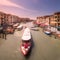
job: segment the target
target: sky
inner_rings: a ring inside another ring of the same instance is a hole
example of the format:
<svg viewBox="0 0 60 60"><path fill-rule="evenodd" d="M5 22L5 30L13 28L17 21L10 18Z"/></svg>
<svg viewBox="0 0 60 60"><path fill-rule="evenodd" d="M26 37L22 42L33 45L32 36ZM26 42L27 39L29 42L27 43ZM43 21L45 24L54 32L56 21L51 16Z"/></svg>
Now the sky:
<svg viewBox="0 0 60 60"><path fill-rule="evenodd" d="M37 16L41 16L53 14L55 12L59 12L60 10L60 0L0 0L0 11L10 14L13 14L18 16L21 17L27 18L36 19Z"/></svg>

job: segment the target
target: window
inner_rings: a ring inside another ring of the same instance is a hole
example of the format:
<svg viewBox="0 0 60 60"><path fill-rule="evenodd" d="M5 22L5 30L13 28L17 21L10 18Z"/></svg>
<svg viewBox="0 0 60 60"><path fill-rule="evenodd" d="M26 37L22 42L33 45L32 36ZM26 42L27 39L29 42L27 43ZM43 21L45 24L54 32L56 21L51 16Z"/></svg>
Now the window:
<svg viewBox="0 0 60 60"><path fill-rule="evenodd" d="M54 17L57 18L57 16Z"/></svg>
<svg viewBox="0 0 60 60"><path fill-rule="evenodd" d="M60 19L58 19L58 21L59 23Z"/></svg>

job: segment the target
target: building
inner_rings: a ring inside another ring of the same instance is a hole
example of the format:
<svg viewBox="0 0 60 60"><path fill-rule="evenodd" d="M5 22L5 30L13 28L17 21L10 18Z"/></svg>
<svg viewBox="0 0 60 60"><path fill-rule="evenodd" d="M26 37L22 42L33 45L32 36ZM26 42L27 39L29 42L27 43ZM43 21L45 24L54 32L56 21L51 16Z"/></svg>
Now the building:
<svg viewBox="0 0 60 60"><path fill-rule="evenodd" d="M43 23L47 25L51 24L50 23L50 15L45 15L47 16L43 16Z"/></svg>
<svg viewBox="0 0 60 60"><path fill-rule="evenodd" d="M16 23L17 22L21 22L21 18L15 15L9 14L3 13L5 12L0 12L0 24L4 21L8 23L9 24L11 24L15 22Z"/></svg>
<svg viewBox="0 0 60 60"><path fill-rule="evenodd" d="M38 24L43 23L43 18L41 17L37 17L37 19L36 23Z"/></svg>
<svg viewBox="0 0 60 60"><path fill-rule="evenodd" d="M48 15L45 16L37 17L37 23L42 24L40 23L48 24L49 26L50 22L50 16Z"/></svg>
<svg viewBox="0 0 60 60"><path fill-rule="evenodd" d="M36 22L41 23L47 24L53 26L60 26L60 12L55 12L54 14L50 15L43 16L41 17L37 17L37 18Z"/></svg>
<svg viewBox="0 0 60 60"><path fill-rule="evenodd" d="M60 12L56 12L55 14L54 12L54 19L56 23L56 26L60 26Z"/></svg>
<svg viewBox="0 0 60 60"><path fill-rule="evenodd" d="M2 12L0 12L0 24L4 21L6 21L5 17L6 15L6 13Z"/></svg>
<svg viewBox="0 0 60 60"><path fill-rule="evenodd" d="M5 12L0 12L0 24L4 21L8 23L9 24L17 23L24 22L28 22L33 21L29 18L21 18L15 15L9 14L3 13Z"/></svg>
<svg viewBox="0 0 60 60"><path fill-rule="evenodd" d="M50 24L51 26L55 26L55 24L54 15L50 15Z"/></svg>

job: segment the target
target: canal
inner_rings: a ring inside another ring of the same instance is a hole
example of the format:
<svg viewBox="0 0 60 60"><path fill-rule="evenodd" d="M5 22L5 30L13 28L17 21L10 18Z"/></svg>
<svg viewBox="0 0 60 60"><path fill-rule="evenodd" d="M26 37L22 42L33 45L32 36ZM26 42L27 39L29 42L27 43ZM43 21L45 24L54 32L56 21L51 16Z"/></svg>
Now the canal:
<svg viewBox="0 0 60 60"><path fill-rule="evenodd" d="M54 36L50 37L46 35L43 33L41 28L39 28L39 31L37 31L31 30L32 38L33 42L33 46L29 56L28 57L24 57L20 50L21 39L23 32L24 31L16 31L14 32L16 33L12 34L7 35L7 40L1 39L0 37L0 60L60 60L60 40L59 39L55 39Z"/></svg>

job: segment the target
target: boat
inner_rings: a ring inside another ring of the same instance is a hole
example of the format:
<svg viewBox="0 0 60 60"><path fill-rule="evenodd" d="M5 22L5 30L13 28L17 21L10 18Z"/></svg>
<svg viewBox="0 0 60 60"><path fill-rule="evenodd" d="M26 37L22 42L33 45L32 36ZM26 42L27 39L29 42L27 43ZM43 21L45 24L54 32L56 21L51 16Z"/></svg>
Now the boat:
<svg viewBox="0 0 60 60"><path fill-rule="evenodd" d="M19 23L17 23L13 25L13 28L16 29L17 27L18 25L19 27Z"/></svg>
<svg viewBox="0 0 60 60"><path fill-rule="evenodd" d="M51 33L51 26L48 25L43 28L45 29L43 29L45 34L50 35L51 35L52 31Z"/></svg>
<svg viewBox="0 0 60 60"><path fill-rule="evenodd" d="M27 27L24 31L22 38L21 47L21 51L24 56L28 55L28 54L30 50L32 45L31 42L31 35L29 27L28 29Z"/></svg>
<svg viewBox="0 0 60 60"><path fill-rule="evenodd" d="M22 24L18 26L17 29L19 31L23 29L23 25Z"/></svg>
<svg viewBox="0 0 60 60"><path fill-rule="evenodd" d="M45 34L50 35L51 35L51 32L49 31L44 31Z"/></svg>

